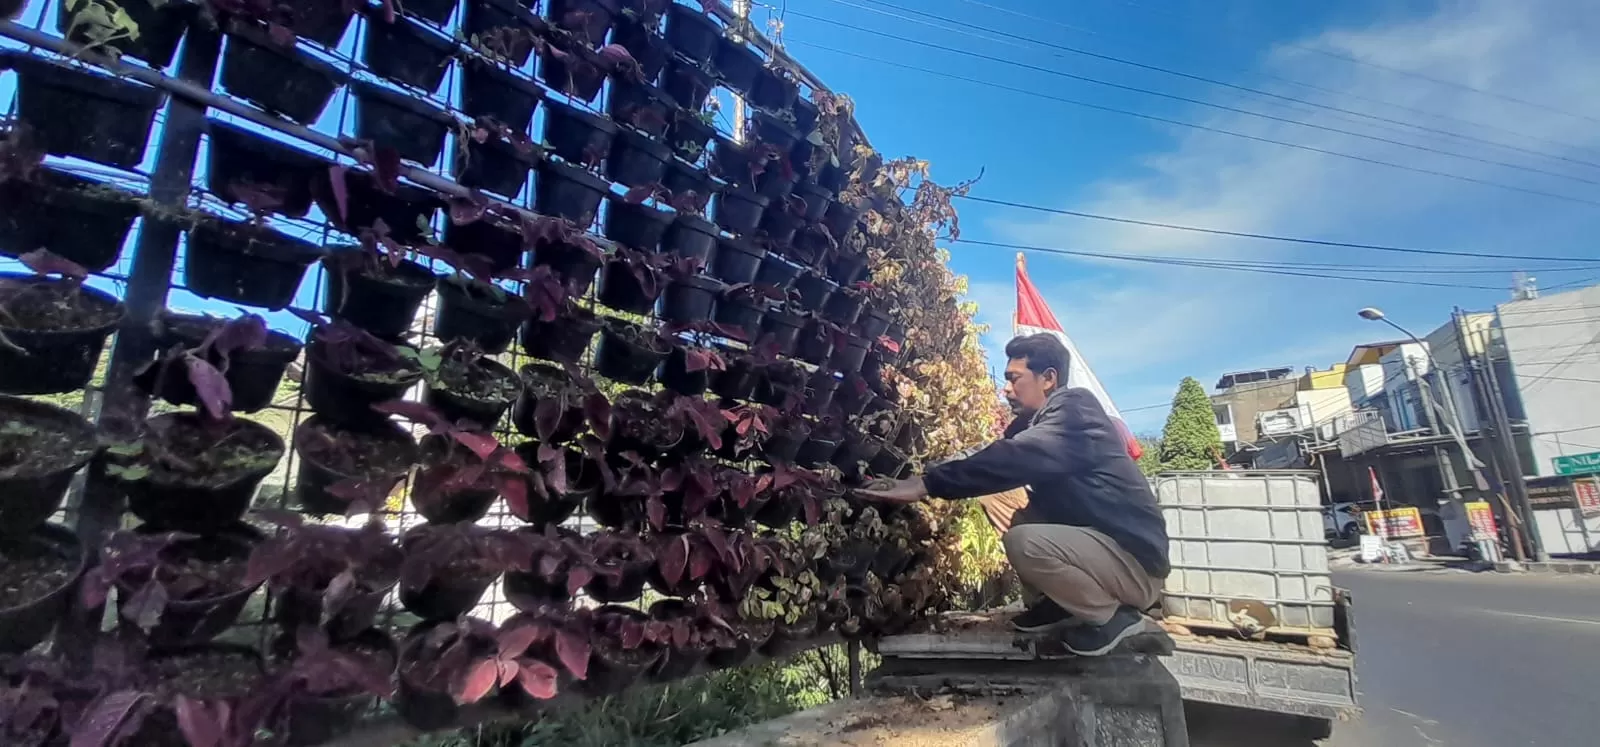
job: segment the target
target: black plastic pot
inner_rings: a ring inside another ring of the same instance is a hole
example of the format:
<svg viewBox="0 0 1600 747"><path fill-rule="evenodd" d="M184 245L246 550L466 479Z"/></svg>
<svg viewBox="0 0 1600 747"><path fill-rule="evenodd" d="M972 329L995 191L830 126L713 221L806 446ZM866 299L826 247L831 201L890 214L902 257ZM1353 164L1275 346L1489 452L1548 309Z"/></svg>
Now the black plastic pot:
<svg viewBox="0 0 1600 747"><path fill-rule="evenodd" d="M462 111L472 118L488 117L500 122L515 132L525 132L539 103L543 98L543 89L531 81L491 64L470 59L462 68ZM477 3L472 1L467 7L474 7Z"/></svg>
<svg viewBox="0 0 1600 747"><path fill-rule="evenodd" d="M477 253L489 259L491 267L497 272L521 265L525 251L521 232L514 224L487 216L471 223L459 224L446 220L443 235L443 245L463 254Z"/></svg>
<svg viewBox="0 0 1600 747"><path fill-rule="evenodd" d="M748 94L754 87L756 78L762 71L763 61L760 55L742 42L723 35L718 40L713 62L717 74L723 85L742 94Z"/></svg>
<svg viewBox="0 0 1600 747"><path fill-rule="evenodd" d="M351 89L356 99L355 116L356 137L394 148L403 159L430 166L437 160L442 150L446 133L454 126L455 120L446 111L431 104L421 97L413 97L364 81L352 81Z"/></svg>
<svg viewBox="0 0 1600 747"><path fill-rule="evenodd" d="M318 0L284 0L279 6L287 11L285 19L298 37L329 47L338 47L350 22L354 8L354 4L328 3Z"/></svg>
<svg viewBox="0 0 1600 747"><path fill-rule="evenodd" d="M504 57L512 68L521 68L526 64L534 46L534 39L548 30L544 19L515 0L468 0L464 7L462 19L462 32L468 38L493 35L501 39L495 53ZM526 129L526 120L520 126L513 120L499 120L518 131ZM471 116L479 116L468 106L463 109ZM504 34L503 29L514 30L516 34ZM472 84L468 83L464 91L470 92ZM475 64L469 61L467 65L469 70Z"/></svg>
<svg viewBox="0 0 1600 747"><path fill-rule="evenodd" d="M312 185L332 164L303 150L219 120L208 120L207 125L211 147L207 183L211 191L229 203L249 203L256 194L267 191L279 198L278 204L271 206L269 211L291 217L303 217L312 204Z"/></svg>
<svg viewBox="0 0 1600 747"><path fill-rule="evenodd" d="M768 198L770 203L776 206L783 206L798 179L798 175L791 171L777 167L772 167L764 169L756 178L756 192Z"/></svg>
<svg viewBox="0 0 1600 747"><path fill-rule="evenodd" d="M794 148L802 135L797 128L769 111L758 109L753 113L751 122L756 139L763 143L773 146L782 151L787 152Z"/></svg>
<svg viewBox="0 0 1600 747"><path fill-rule="evenodd" d="M754 282L759 285L767 285L786 290L792 287L803 269L802 267L787 260L778 254L768 251L761 259L760 267Z"/></svg>
<svg viewBox="0 0 1600 747"><path fill-rule="evenodd" d="M841 383L840 379L835 376L833 372L823 369L819 369L808 379L807 400L803 408L808 413L819 414L827 410L832 402Z"/></svg>
<svg viewBox="0 0 1600 747"><path fill-rule="evenodd" d="M153 118L165 97L159 89L128 80L111 77L25 55L12 58L11 66L18 73L16 106L18 119L30 127L37 145L52 155L77 157L125 169L132 169L143 159Z"/></svg>
<svg viewBox="0 0 1600 747"><path fill-rule="evenodd" d="M545 140L551 151L565 160L574 164L585 163L590 155L604 159L612 150L612 143L619 129L617 124L602 116L557 100L550 100L546 102L543 130Z"/></svg>
<svg viewBox="0 0 1600 747"><path fill-rule="evenodd" d="M406 610L426 621L441 621L452 620L469 613L477 606L490 585L496 580L498 574L479 575L435 576L426 585L419 587L408 586L403 579L399 591L399 599Z"/></svg>
<svg viewBox="0 0 1600 747"><path fill-rule="evenodd" d="M638 130L654 138L662 139L670 123L675 119L676 103L663 90L646 83L619 77L614 80L607 104L607 111L612 120Z"/></svg>
<svg viewBox="0 0 1600 747"><path fill-rule="evenodd" d="M434 288L435 276L426 267L408 260L392 267L384 262L384 277L376 277L364 270L346 269L359 260L334 254L324 259L322 311L332 317L342 319L383 339L398 339L409 331L422 302ZM358 246L334 251L363 252Z"/></svg>
<svg viewBox="0 0 1600 747"><path fill-rule="evenodd" d="M746 361L734 359L729 361L725 370L711 373L711 388L714 393L726 399L744 401L752 399L760 376L760 371ZM725 358L730 357L725 349L723 353Z"/></svg>
<svg viewBox="0 0 1600 747"><path fill-rule="evenodd" d="M98 447L95 431L84 418L73 412L42 402L16 397L0 397L0 422L31 429L28 440L38 445L50 444L48 459L40 459L41 463L25 466L8 462L0 472L0 494L6 497L0 503L0 535L24 535L43 525L60 506L65 492L75 475L94 455Z"/></svg>
<svg viewBox="0 0 1600 747"><path fill-rule="evenodd" d="M263 459L263 466L247 473L241 473L228 483L217 485L207 484L208 475L178 474L154 471L143 479L130 481L116 480L128 498L128 510L150 526L201 534L215 532L234 524L248 511L261 481L276 468L285 450L283 439L266 426L241 418L233 418L227 426L248 433L248 442L258 447L257 452ZM189 413L169 413L152 418L152 423L159 423L164 427L200 430L206 427L200 416ZM224 440L233 438L232 434L220 436Z"/></svg>
<svg viewBox="0 0 1600 747"><path fill-rule="evenodd" d="M643 284L626 262L615 258L605 265L601 274L598 295L599 302L610 308L638 315L648 315L655 306L661 291L661 280L656 270L646 268L647 277Z"/></svg>
<svg viewBox="0 0 1600 747"><path fill-rule="evenodd" d="M791 110L795 116L795 128L803 133L810 133L814 128L819 116L819 111L816 104L800 96L792 103Z"/></svg>
<svg viewBox="0 0 1600 747"><path fill-rule="evenodd" d="M564 218L586 228L592 224L597 216L600 199L609 192L609 184L579 166L547 159L538 166L539 177L535 183L535 211L541 214Z"/></svg>
<svg viewBox="0 0 1600 747"><path fill-rule="evenodd" d="M307 347L304 391L307 403L319 415L328 420L341 423L364 423L372 420L377 416L371 409L371 405L399 398L423 377L421 369L417 368L383 381L357 378L345 372L334 370L327 362L319 341L314 338Z"/></svg>
<svg viewBox="0 0 1600 747"><path fill-rule="evenodd" d="M684 347L674 346L666 357L658 376L658 381L667 389L682 395L698 395L704 393L708 387L709 373L706 369L690 372L687 367L687 357Z"/></svg>
<svg viewBox="0 0 1600 747"><path fill-rule="evenodd" d="M60 559L62 565L70 569L65 580L39 598L0 609L0 654L22 654L48 637L58 621L65 618L76 594L78 583L86 569L87 555L72 531L63 526L48 524L36 527L17 537L0 540L0 554L7 558L28 558L51 557Z"/></svg>
<svg viewBox="0 0 1600 747"><path fill-rule="evenodd" d="M619 603L632 602L640 599L647 582L647 572L641 563L629 563L619 579L614 581L604 576L597 576L584 587L584 591L590 598L603 603Z"/></svg>
<svg viewBox="0 0 1600 747"><path fill-rule="evenodd" d="M336 693L317 695L307 692L298 692L287 698L282 729L285 747L308 747L329 742L352 731L362 716L371 710L376 696L359 689L344 694ZM380 629L374 628L352 637L352 642L368 643L369 650L381 649L390 657L386 660L394 665L391 676L398 671L399 658L397 645L393 638Z"/></svg>
<svg viewBox="0 0 1600 747"><path fill-rule="evenodd" d="M409 0L401 4L397 4L406 15L418 18L437 25L442 25L447 21L457 5L457 0Z"/></svg>
<svg viewBox="0 0 1600 747"><path fill-rule="evenodd" d="M822 276L812 272L804 272L797 277L794 287L799 293L801 306L807 311L816 312L821 310L829 299L839 288L838 284Z"/></svg>
<svg viewBox="0 0 1600 747"><path fill-rule="evenodd" d="M863 279L867 269L867 256L863 253L839 252L828 262L827 271L828 277L843 286L847 287Z"/></svg>
<svg viewBox="0 0 1600 747"><path fill-rule="evenodd" d="M165 69L172 64L179 43L187 27L196 21L200 8L197 4L130 2L119 6L128 16L138 30L138 38L123 38L98 46L88 33L88 23L73 29L75 13L64 2L57 4L56 26L59 32L73 42L86 47L109 47L118 51L122 57L141 60L158 69ZM93 51L83 53L91 57L104 56L104 52Z"/></svg>
<svg viewBox="0 0 1600 747"><path fill-rule="evenodd" d="M701 217L679 212L675 221L667 228L662 240L662 251L687 259L699 259L708 265L718 242L719 233L715 225Z"/></svg>
<svg viewBox="0 0 1600 747"><path fill-rule="evenodd" d="M769 199L744 187L732 187L718 192L712 199L712 216L718 226L732 233L741 235L754 232L759 225L763 213L767 208Z"/></svg>
<svg viewBox="0 0 1600 747"><path fill-rule="evenodd" d="M537 417L538 407L542 399L555 396L552 392L561 391L562 406L548 441L553 444L569 441L578 434L586 422L583 410L583 399L580 393L567 385L568 377L563 370L547 364L534 363L524 365L520 368L519 377L523 383L522 390L512 408L512 423L518 432L533 438L542 438L538 428ZM558 383L556 388L545 386L536 389L534 385L542 380ZM537 464L537 458L530 460L525 459L530 466Z"/></svg>
<svg viewBox="0 0 1600 747"><path fill-rule="evenodd" d="M729 284L741 284L753 282L756 278L766 253L765 247L742 238L721 238L707 273Z"/></svg>
<svg viewBox="0 0 1600 747"><path fill-rule="evenodd" d="M637 63L643 80L652 83L657 79L668 58L672 53L672 49L665 38L654 31L654 24L647 25L636 19L623 15L615 20L611 43L620 45L627 50Z"/></svg>
<svg viewBox="0 0 1600 747"><path fill-rule="evenodd" d="M864 306L865 297L857 292L833 292L828 296L821 313L824 318L844 328L848 329L854 325Z"/></svg>
<svg viewBox="0 0 1600 747"><path fill-rule="evenodd" d="M548 18L553 25L571 32L580 39L593 46L598 46L603 43L615 17L619 9L617 0L550 0Z"/></svg>
<svg viewBox="0 0 1600 747"><path fill-rule="evenodd" d="M897 477L909 460L905 453L895 446L886 446L877 453L869 463L868 470L870 475L876 477Z"/></svg>
<svg viewBox="0 0 1600 747"><path fill-rule="evenodd" d="M209 598L186 600L168 600L156 624L146 635L152 644L158 646L176 646L206 643L220 635L237 621L249 597L261 586L257 583ZM240 521L204 536L177 541L167 551L187 559L214 564L230 562L242 565L247 562L253 549L262 539L261 532ZM119 582L117 589L119 604L126 602L136 590ZM136 530L143 535L163 530L143 524Z"/></svg>
<svg viewBox="0 0 1600 747"><path fill-rule="evenodd" d="M222 85L229 93L303 125L314 124L346 76L332 65L295 50L274 44L255 28L234 24L222 56L220 77Z"/></svg>
<svg viewBox="0 0 1600 747"><path fill-rule="evenodd" d="M738 329L744 332L746 341L754 341L760 334L762 320L765 313L764 302L746 298L731 298L725 295L718 299L713 316L715 322L724 326Z"/></svg>
<svg viewBox="0 0 1600 747"><path fill-rule="evenodd" d="M653 253L659 250L664 235L675 218L675 213L639 203L632 203L614 193L608 196L608 206L603 223L603 236L623 246L648 253Z"/></svg>
<svg viewBox="0 0 1600 747"><path fill-rule="evenodd" d="M417 513L430 523L438 524L468 522L475 522L484 517L499 497L497 490L492 487L468 487L447 492L439 491L429 493L411 492L411 504ZM424 456L424 464L428 464L428 457Z"/></svg>
<svg viewBox="0 0 1600 747"><path fill-rule="evenodd" d="M860 463L868 463L883 450L884 444L882 440L857 433L849 433L841 446L834 456L832 463L847 475L853 475L858 472Z"/></svg>
<svg viewBox="0 0 1600 747"><path fill-rule="evenodd" d="M547 266L558 277L571 293L579 295L586 293L602 264L602 259L581 246L567 243L550 243L539 247L532 258L535 266Z"/></svg>
<svg viewBox="0 0 1600 747"><path fill-rule="evenodd" d="M887 332L891 319L888 313L875 307L868 307L862 315L858 316L858 334L863 338L869 341L875 341Z"/></svg>
<svg viewBox="0 0 1600 747"><path fill-rule="evenodd" d="M85 313L94 312L96 321L71 329L24 329L0 319L0 332L12 345L0 345L0 392L12 394L55 394L83 388L92 378L106 339L122 321L126 309L120 302L103 291L86 286L74 286L65 281L12 273L0 273L0 283L24 287L42 303L70 303L72 307Z"/></svg>
<svg viewBox="0 0 1600 747"><path fill-rule="evenodd" d="M345 175L347 198L346 220L339 226L353 235L359 235L362 229L375 226L379 218L387 225L390 237L403 244L412 245L423 243L424 235L419 225L431 225L436 213L445 204L438 194L426 189L402 183L391 191L385 191L370 172L352 172ZM325 174L320 188L330 188L326 181L331 175Z"/></svg>
<svg viewBox="0 0 1600 747"><path fill-rule="evenodd" d="M391 590L397 581L400 552L395 548L393 555L385 559L386 567L365 572L358 576L356 591L340 610L330 616L324 614L323 597L327 585L312 588L288 587L278 593L273 610L273 619L284 630L297 630L303 627L322 627L333 641L350 640L372 627ZM303 468L300 475L308 474Z"/></svg>
<svg viewBox="0 0 1600 747"><path fill-rule="evenodd" d="M707 646L691 642L688 646L673 646L665 647L659 660L649 673L651 682L662 683L678 680L693 674L705 659L711 649ZM654 621L668 621L690 614L688 602L678 599L663 599L652 604L648 613Z"/></svg>
<svg viewBox="0 0 1600 747"><path fill-rule="evenodd" d="M606 164L606 172L609 179L626 187L638 187L656 184L662 181L671 152L667 146L636 130L629 128L621 128L613 142L612 150Z"/></svg>
<svg viewBox="0 0 1600 747"><path fill-rule="evenodd" d="M796 456L796 463L807 468L815 469L831 463L842 446L841 439L825 439L814 435L801 446Z"/></svg>
<svg viewBox="0 0 1600 747"><path fill-rule="evenodd" d="M750 102L759 108L773 111L790 109L798 97L799 89L796 83L780 74L777 68L764 67L758 76L751 92Z"/></svg>
<svg viewBox="0 0 1600 747"><path fill-rule="evenodd" d="M536 491L530 491L528 496L529 514L524 520L537 527L559 526L574 514L584 501L597 494L602 484L599 465L574 449L568 448L563 451L565 465L567 488L565 492L547 491L543 497ZM539 464L538 457L539 443L531 441L517 445L516 451L530 467ZM514 573L507 573L505 577L509 589ZM572 427L575 432L581 425Z"/></svg>
<svg viewBox="0 0 1600 747"><path fill-rule="evenodd" d="M832 330L818 320L813 318L807 321L800 335L797 350L799 357L805 361L821 367L826 364L833 350L834 343Z"/></svg>
<svg viewBox="0 0 1600 747"><path fill-rule="evenodd" d="M457 422L463 419L481 425L487 430L493 430L516 398L488 399L470 397L459 392L439 387L430 381L424 384L422 395L423 403L435 408L449 421ZM515 385L518 375L508 367L488 357L482 357L475 364L490 376Z"/></svg>
<svg viewBox="0 0 1600 747"><path fill-rule="evenodd" d="M834 239L842 243L848 235L856 226L860 211L857 207L849 206L842 202L835 201L830 203L824 218L824 224Z"/></svg>
<svg viewBox="0 0 1600 747"><path fill-rule="evenodd" d="M802 265L820 267L837 245L821 224L806 224L799 229L785 255ZM822 274L820 269L817 273Z"/></svg>
<svg viewBox="0 0 1600 747"><path fill-rule="evenodd" d="M298 358L302 346L299 340L281 332L269 330L266 344L259 348L232 351L224 374L233 396L232 408L239 412L257 412L272 403L289 364ZM165 351L180 344L187 348L199 347L209 332L222 324L222 320L201 316L168 315L163 318L164 332L159 338L159 351ZM161 389L158 394L167 402L178 405L196 405L199 401L193 385L184 371L172 367L160 377ZM219 355L209 361L215 365L222 363Z"/></svg>
<svg viewBox="0 0 1600 747"><path fill-rule="evenodd" d="M480 189L510 199L516 198L526 184L530 173L538 161L538 155L533 146L520 146L497 137L492 137L482 144L467 138L464 151L459 147L453 150L453 171L458 182L464 186Z"/></svg>
<svg viewBox="0 0 1600 747"><path fill-rule="evenodd" d="M794 356L798 347L799 338L805 322L804 318L790 312L770 308L763 317L760 336L758 342L765 345L774 345L779 355Z"/></svg>
<svg viewBox="0 0 1600 747"><path fill-rule="evenodd" d="M666 134L667 141L676 156L691 163L698 162L704 154L707 144L716 133L716 129L699 118L695 111L679 110L674 116Z"/></svg>
<svg viewBox="0 0 1600 747"><path fill-rule="evenodd" d="M581 44L569 43L564 46L553 41L539 53L539 77L549 88L572 96L587 103L592 103L599 94L606 79L603 63L595 51ZM566 59L559 59L549 51L558 47L567 55Z"/></svg>
<svg viewBox="0 0 1600 747"><path fill-rule="evenodd" d="M521 345L524 351L532 357L561 362L577 362L588 347L600 324L591 311L570 305L566 312L550 323L534 317L524 322L520 332Z"/></svg>
<svg viewBox="0 0 1600 747"><path fill-rule="evenodd" d="M717 190L717 185L706 171L675 157L669 162L661 184L674 195L686 197L690 192L694 194L694 210L700 212L705 210L713 193Z"/></svg>
<svg viewBox="0 0 1600 747"><path fill-rule="evenodd" d="M654 667L662 652L659 647L641 646L636 655L624 660L610 660L596 648L590 660L588 678L579 683L579 690L593 698L619 693L641 684L649 671Z"/></svg>
<svg viewBox="0 0 1600 747"><path fill-rule="evenodd" d="M371 73L397 83L431 93L438 89L449 69L449 62L456 49L454 42L406 18L396 18L392 23L375 21L369 18L361 52L361 61Z"/></svg>
<svg viewBox="0 0 1600 747"><path fill-rule="evenodd" d="M791 206L786 198L764 211L759 229L775 247L785 247L792 242L796 233L803 223L801 216L796 213L797 208Z"/></svg>
<svg viewBox="0 0 1600 747"><path fill-rule="evenodd" d="M719 281L704 275L697 275L691 277L670 282L663 288L660 316L666 321L686 324L710 320L716 298L722 287Z"/></svg>
<svg viewBox="0 0 1600 747"><path fill-rule="evenodd" d="M833 200L833 192L818 184L802 181L793 188L793 195L804 200L806 206L803 216L805 222L815 223L823 219Z"/></svg>
<svg viewBox="0 0 1600 747"><path fill-rule="evenodd" d="M442 340L469 340L488 354L499 354L508 347L517 330L518 320L513 314L512 305L524 303L519 298L507 294L505 302L490 297L475 289L469 289L448 277L441 277L438 283L438 309L434 318L433 335Z"/></svg>
<svg viewBox="0 0 1600 747"><path fill-rule="evenodd" d="M795 419L775 429L762 447L762 452L769 463L795 464L800 450L810 438L810 428L802 421ZM793 508L791 505L788 517L781 522L783 526L793 519ZM777 500L768 501L767 507L771 507L781 502ZM758 514L757 521L762 520L762 516Z"/></svg>
<svg viewBox="0 0 1600 747"><path fill-rule="evenodd" d="M756 650L770 639L772 627L771 623L750 623L729 620L735 630L735 645L729 648L713 649L706 659L712 668L721 669L737 667L744 663Z"/></svg>
<svg viewBox="0 0 1600 747"><path fill-rule="evenodd" d="M679 55L674 55L664 66L660 82L661 87L680 107L692 111L699 111L704 107L706 99L715 83L714 77L696 62Z"/></svg>
<svg viewBox="0 0 1600 747"><path fill-rule="evenodd" d="M666 12L665 35L672 48L677 52L699 62L711 62L722 37L721 30L717 23L704 13L685 5L672 4Z"/></svg>
<svg viewBox="0 0 1600 747"><path fill-rule="evenodd" d="M656 347L638 342L622 332L625 325L634 327L633 334L641 336L653 333L635 325L613 323L602 327L600 340L596 349L595 360L596 369L601 375L618 382L641 386L648 382L656 369L666 357L669 349L664 342L658 339Z"/></svg>
<svg viewBox="0 0 1600 747"><path fill-rule="evenodd" d="M835 371L847 374L859 372L866 356L871 347L871 341L856 335L851 335L846 338L844 344L836 346L829 359L828 366Z"/></svg>
<svg viewBox="0 0 1600 747"><path fill-rule="evenodd" d="M54 169L39 168L30 180L12 180L0 184L0 255L15 256L43 247L94 272L99 272L115 264L134 219L140 212L137 195Z"/></svg>

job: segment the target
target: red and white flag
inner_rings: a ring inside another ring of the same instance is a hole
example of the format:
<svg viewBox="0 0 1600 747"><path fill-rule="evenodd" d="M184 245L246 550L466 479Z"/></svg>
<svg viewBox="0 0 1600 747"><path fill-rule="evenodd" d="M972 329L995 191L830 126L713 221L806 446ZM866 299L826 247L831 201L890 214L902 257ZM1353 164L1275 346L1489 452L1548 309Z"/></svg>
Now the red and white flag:
<svg viewBox="0 0 1600 747"><path fill-rule="evenodd" d="M1130 456L1137 460L1142 454L1142 447L1133 435L1105 390L1027 275L1024 256L1019 253L1017 257L1016 275L1017 305L1014 320L1014 334L1021 335L1041 333L1050 333L1059 338L1070 354L1069 370L1066 374L1067 387L1086 389L1093 394L1110 417L1126 443Z"/></svg>

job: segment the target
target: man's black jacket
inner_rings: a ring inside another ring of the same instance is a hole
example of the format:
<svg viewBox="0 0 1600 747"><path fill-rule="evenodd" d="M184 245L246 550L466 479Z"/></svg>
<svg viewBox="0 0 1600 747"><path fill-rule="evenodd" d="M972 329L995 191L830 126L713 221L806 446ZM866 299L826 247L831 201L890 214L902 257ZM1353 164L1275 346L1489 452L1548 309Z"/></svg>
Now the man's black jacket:
<svg viewBox="0 0 1600 747"><path fill-rule="evenodd" d="M929 468L923 480L931 496L954 499L987 495L1025 486L1029 488L1029 505L1018 523L1051 523L1093 528L1111 537L1154 577L1165 578L1170 571L1166 527L1149 483L1127 451L1126 442L1097 399L1085 389L1064 389L1053 393L1025 430L992 444L970 457Z"/></svg>

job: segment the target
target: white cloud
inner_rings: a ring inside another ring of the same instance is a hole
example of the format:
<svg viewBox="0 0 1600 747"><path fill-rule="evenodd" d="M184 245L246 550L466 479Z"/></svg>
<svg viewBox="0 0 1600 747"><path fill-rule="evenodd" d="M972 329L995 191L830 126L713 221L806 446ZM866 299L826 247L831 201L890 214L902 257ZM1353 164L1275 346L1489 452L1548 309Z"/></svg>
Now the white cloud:
<svg viewBox="0 0 1600 747"><path fill-rule="evenodd" d="M1235 230L1486 251L1594 256L1581 239L1600 227L1600 209L1200 131L1176 131L1174 148L1142 156L1137 177L1101 180L1061 207L1094 213ZM1500 294L1323 281L1157 265L1072 261L1033 255L1029 273L1120 405L1137 406L1133 399L1164 388L1169 395L1184 374L1201 378L1258 365L1325 365L1341 359L1352 344L1384 334L1355 320L1352 309L1375 303L1405 314L1414 327L1430 328L1447 316L1450 304L1485 305ZM1600 118L1600 49L1585 31L1596 19L1593 9L1560 0L1476 0L1445 3L1431 15L1326 31L1294 43L1554 105L1585 117ZM1600 127L1592 121L1346 62L1287 45L1262 52L1262 70L1346 93L1328 94L1280 83L1270 90L1326 104L1600 163ZM1416 266L1428 258L1313 248L1017 212L1016 219L984 226L1004 241L1103 252ZM1535 189L1600 198L1600 191L1577 183L1240 115L1197 108L1179 116L1208 126ZM1286 117L1600 180L1600 170L1469 141L1395 128L1343 114L1248 97L1238 102L1207 88L1202 97ZM975 283L971 295L994 330L987 341L1003 343L1012 305L1010 284ZM1387 276L1498 287L1510 279L1507 275ZM1375 104L1376 99L1522 133L1528 138ZM1486 265L1482 261L1454 258L1431 263Z"/></svg>

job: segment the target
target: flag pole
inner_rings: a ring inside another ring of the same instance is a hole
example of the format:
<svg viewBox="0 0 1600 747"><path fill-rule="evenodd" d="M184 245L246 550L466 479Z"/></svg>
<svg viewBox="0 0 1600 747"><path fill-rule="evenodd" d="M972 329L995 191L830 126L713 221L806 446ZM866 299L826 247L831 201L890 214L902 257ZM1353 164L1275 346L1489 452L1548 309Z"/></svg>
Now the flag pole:
<svg viewBox="0 0 1600 747"><path fill-rule="evenodd" d="M1026 262L1025 255L1021 252L1016 253L1016 266L1018 273L1018 279L1026 270ZM1019 319L1018 307L1014 303L1012 333L1014 338L1019 332L1019 327L1018 323ZM1020 294L1020 286L1017 289Z"/></svg>

